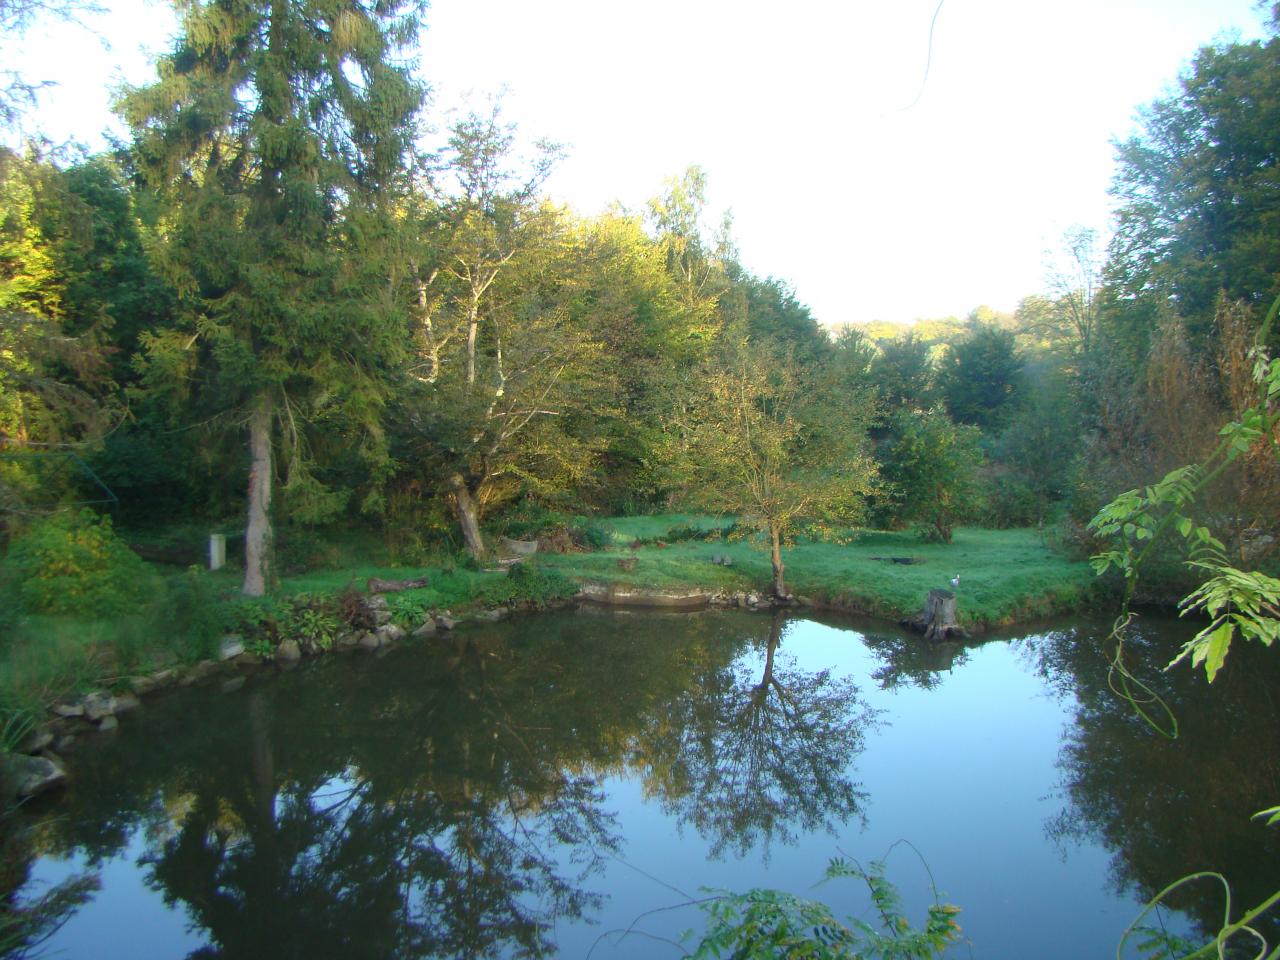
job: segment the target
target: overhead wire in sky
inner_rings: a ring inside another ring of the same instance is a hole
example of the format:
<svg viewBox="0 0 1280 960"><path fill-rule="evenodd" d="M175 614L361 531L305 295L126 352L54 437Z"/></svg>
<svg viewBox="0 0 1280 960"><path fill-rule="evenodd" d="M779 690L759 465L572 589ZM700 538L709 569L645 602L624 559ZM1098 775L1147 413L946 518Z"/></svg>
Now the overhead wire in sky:
<svg viewBox="0 0 1280 960"><path fill-rule="evenodd" d="M909 104L902 108L900 112L905 112L915 107L922 97L927 85L931 66L934 34L938 18L945 0L939 0L930 23L927 48L926 62L920 88L915 97Z"/></svg>

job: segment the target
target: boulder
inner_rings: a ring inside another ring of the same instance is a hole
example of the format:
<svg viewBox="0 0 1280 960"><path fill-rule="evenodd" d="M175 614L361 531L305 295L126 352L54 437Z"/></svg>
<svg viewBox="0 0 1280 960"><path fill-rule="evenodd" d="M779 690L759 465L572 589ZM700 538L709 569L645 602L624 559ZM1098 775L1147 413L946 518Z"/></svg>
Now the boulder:
<svg viewBox="0 0 1280 960"><path fill-rule="evenodd" d="M63 785L67 779L65 770L60 764L47 757L37 757L20 754L0 755L0 763L3 763L3 778L8 796L20 799L26 799Z"/></svg>
<svg viewBox="0 0 1280 960"><path fill-rule="evenodd" d="M178 683L182 686L189 686L203 681L218 671L218 665L212 660L202 660L191 666L181 677Z"/></svg>
<svg viewBox="0 0 1280 960"><path fill-rule="evenodd" d="M139 696L143 696L174 684L176 677L176 672L172 669L163 669L146 676L132 678L130 682L133 692Z"/></svg>
<svg viewBox="0 0 1280 960"><path fill-rule="evenodd" d="M381 639L383 646L392 643L402 640L406 634L402 628L393 623L388 623L378 627L375 632Z"/></svg>
<svg viewBox="0 0 1280 960"><path fill-rule="evenodd" d="M242 688L246 682L246 676L238 676L225 680L219 687L221 693L227 694L235 692Z"/></svg>
<svg viewBox="0 0 1280 960"><path fill-rule="evenodd" d="M301 651L296 641L289 639L280 643L275 650L275 658L277 662L286 663L297 662L301 657Z"/></svg>
<svg viewBox="0 0 1280 960"><path fill-rule="evenodd" d="M91 722L98 722L107 717L115 714L117 706L115 697L101 692L93 692L83 697L84 717Z"/></svg>
<svg viewBox="0 0 1280 960"><path fill-rule="evenodd" d="M245 647L242 639L238 636L233 635L229 635L221 639L219 646L218 659L224 661L238 657L245 653Z"/></svg>
<svg viewBox="0 0 1280 960"><path fill-rule="evenodd" d="M348 632L339 636L335 642L335 648L341 650L346 650L355 648L360 643L361 635L355 632Z"/></svg>
<svg viewBox="0 0 1280 960"><path fill-rule="evenodd" d="M506 618L509 614L509 610L503 607L500 607L489 610L480 612L475 615L475 619L482 622L496 623Z"/></svg>
<svg viewBox="0 0 1280 960"><path fill-rule="evenodd" d="M383 643L382 637L376 632L365 633L359 640L358 644L361 649L371 651L377 650Z"/></svg>
<svg viewBox="0 0 1280 960"><path fill-rule="evenodd" d="M57 703L51 709L56 716L64 718L83 718L85 714L84 704Z"/></svg>
<svg viewBox="0 0 1280 960"><path fill-rule="evenodd" d="M141 707L141 702L138 697L132 694L126 693L115 697L116 706L115 713L117 715L133 711Z"/></svg>
<svg viewBox="0 0 1280 960"><path fill-rule="evenodd" d="M379 595L366 596L362 601L363 608L368 618L375 626L380 626L390 621L392 616L386 597Z"/></svg>
<svg viewBox="0 0 1280 960"><path fill-rule="evenodd" d="M436 623L440 630L450 631L457 627L461 621L447 616L441 615L436 617Z"/></svg>
<svg viewBox="0 0 1280 960"><path fill-rule="evenodd" d="M423 639L434 635L438 629L434 619L428 619L414 630L411 635L416 639Z"/></svg>
<svg viewBox="0 0 1280 960"><path fill-rule="evenodd" d="M64 754L72 752L76 749L77 743L77 737L73 734L66 734L59 737L54 745L55 752L59 754Z"/></svg>
<svg viewBox="0 0 1280 960"><path fill-rule="evenodd" d="M98 730L104 733L113 732L119 728L119 722L116 716L112 715L106 715L98 723Z"/></svg>
<svg viewBox="0 0 1280 960"><path fill-rule="evenodd" d="M30 755L36 755L53 744L55 738L53 732L46 727L41 726L30 731L17 746L15 752Z"/></svg>

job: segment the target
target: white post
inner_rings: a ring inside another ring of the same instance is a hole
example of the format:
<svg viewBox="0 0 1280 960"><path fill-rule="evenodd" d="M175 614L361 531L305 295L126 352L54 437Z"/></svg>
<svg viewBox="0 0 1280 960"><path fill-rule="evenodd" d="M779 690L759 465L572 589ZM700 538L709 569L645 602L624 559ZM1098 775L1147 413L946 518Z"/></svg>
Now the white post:
<svg viewBox="0 0 1280 960"><path fill-rule="evenodd" d="M209 569L213 571L220 570L226 563L226 539L225 534L211 533L209 539Z"/></svg>

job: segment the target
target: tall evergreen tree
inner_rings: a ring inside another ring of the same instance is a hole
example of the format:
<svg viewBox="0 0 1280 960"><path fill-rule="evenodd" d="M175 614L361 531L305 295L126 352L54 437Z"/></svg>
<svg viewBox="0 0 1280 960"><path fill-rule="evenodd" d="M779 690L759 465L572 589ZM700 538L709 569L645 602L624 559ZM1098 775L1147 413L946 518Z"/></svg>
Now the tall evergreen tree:
<svg viewBox="0 0 1280 960"><path fill-rule="evenodd" d="M395 57L413 45L424 3L419 0L179 0L183 31L172 53L161 59L156 83L126 91L118 107L134 132L133 156L139 172L166 202L164 264L181 297L187 329L147 339L154 372L170 371L213 392L226 424L247 423L250 453L244 593L261 596L270 581L271 497L278 446L285 450L286 488L315 511L334 504L307 469L305 425L310 417L331 417L335 403L369 421L378 411L378 363L395 342L392 304L383 301L389 272L368 268L386 253L393 202L425 91Z"/></svg>

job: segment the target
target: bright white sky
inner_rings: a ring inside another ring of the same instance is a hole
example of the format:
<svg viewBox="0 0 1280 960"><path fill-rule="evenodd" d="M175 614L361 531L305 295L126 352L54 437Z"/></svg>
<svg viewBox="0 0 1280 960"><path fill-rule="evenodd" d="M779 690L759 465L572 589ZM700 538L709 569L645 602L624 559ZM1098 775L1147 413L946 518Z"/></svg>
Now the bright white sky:
<svg viewBox="0 0 1280 960"><path fill-rule="evenodd" d="M935 0L790 0L786 3L751 0L434 0L423 44L423 74L435 91L432 115L442 123L447 110L506 86L505 113L529 140L543 136L566 144L570 154L547 186L554 197L589 215L616 201L635 211L691 163L710 174L710 226L731 208L741 257L753 272L780 277L826 324L963 315L980 303L1011 310L1022 296L1044 290L1047 256L1072 224L1107 230L1114 141L1132 131L1137 108L1168 90L1199 46L1217 39L1256 38L1265 18L1251 0L945 0L938 16L928 77L924 73ZM151 76L147 55L162 50L174 23L167 7L152 0L105 0L112 14L88 22L102 39L71 26L35 27L20 50L0 45L0 57L30 78L56 81L29 122L58 142L72 137L96 147L111 124L109 90L119 81L144 82Z"/></svg>

